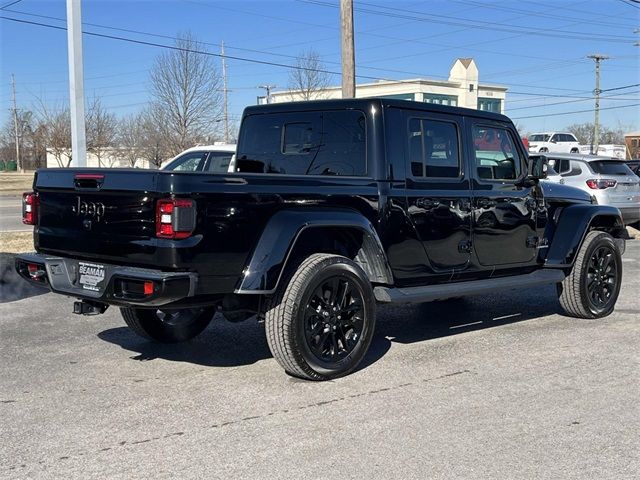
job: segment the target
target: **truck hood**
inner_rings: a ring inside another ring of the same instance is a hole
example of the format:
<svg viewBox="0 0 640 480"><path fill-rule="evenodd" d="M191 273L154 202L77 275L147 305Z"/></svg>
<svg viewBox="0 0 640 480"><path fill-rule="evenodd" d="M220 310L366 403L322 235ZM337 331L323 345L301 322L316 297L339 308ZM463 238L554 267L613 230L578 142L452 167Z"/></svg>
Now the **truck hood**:
<svg viewBox="0 0 640 480"><path fill-rule="evenodd" d="M543 191L544 197L548 200L562 201L572 203L591 203L591 196L585 191L575 187L548 181L541 181L540 186Z"/></svg>

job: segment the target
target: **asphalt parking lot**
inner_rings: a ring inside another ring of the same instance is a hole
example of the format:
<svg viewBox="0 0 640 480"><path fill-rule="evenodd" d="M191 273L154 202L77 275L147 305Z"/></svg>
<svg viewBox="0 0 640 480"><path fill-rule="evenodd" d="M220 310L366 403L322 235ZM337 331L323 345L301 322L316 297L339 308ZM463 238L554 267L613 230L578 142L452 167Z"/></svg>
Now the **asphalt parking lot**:
<svg viewBox="0 0 640 480"><path fill-rule="evenodd" d="M624 257L624 286L614 314L604 320L586 321L561 316L553 287L400 308L381 308L373 346L361 369L348 377L325 384L289 379L270 356L261 325L254 323L228 324L216 319L202 336L184 345L155 346L131 334L113 307L103 316L80 317L70 314L73 300L27 288L15 289L9 273L4 270L0 316L0 478L417 478L505 478L570 478L617 479L638 478L640 460L640 241L633 241Z"/></svg>

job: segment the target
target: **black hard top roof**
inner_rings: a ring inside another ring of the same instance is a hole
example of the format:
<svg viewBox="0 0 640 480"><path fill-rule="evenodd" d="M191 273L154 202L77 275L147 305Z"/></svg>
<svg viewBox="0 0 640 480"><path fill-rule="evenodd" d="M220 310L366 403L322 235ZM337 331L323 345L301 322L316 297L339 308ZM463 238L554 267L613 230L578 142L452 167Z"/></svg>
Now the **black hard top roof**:
<svg viewBox="0 0 640 480"><path fill-rule="evenodd" d="M420 110L462 116L469 116L504 122L511 122L509 118L501 114L473 109L440 105L424 102L376 97L368 97L366 98L319 100L277 103L249 106L245 108L244 115L278 112L307 111L351 108L369 112L371 107L386 108L390 107L408 110Z"/></svg>

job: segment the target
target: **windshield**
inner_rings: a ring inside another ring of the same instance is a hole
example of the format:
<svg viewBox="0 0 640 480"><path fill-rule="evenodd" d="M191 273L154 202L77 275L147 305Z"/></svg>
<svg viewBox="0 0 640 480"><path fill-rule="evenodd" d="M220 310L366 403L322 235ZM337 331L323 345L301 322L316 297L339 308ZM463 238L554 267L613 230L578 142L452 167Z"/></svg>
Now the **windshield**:
<svg viewBox="0 0 640 480"><path fill-rule="evenodd" d="M589 164L592 169L595 173L610 175L633 175L633 173L630 169L624 162L608 161L594 161Z"/></svg>
<svg viewBox="0 0 640 480"><path fill-rule="evenodd" d="M549 141L550 135L548 134L534 134L529 137L529 141L540 141L544 142Z"/></svg>

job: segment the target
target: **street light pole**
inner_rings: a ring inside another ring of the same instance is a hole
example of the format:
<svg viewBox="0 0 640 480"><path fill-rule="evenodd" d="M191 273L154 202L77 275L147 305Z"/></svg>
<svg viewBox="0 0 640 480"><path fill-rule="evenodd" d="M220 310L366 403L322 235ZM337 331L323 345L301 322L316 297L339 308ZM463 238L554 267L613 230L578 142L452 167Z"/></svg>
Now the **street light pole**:
<svg viewBox="0 0 640 480"><path fill-rule="evenodd" d="M81 0L67 0L66 4L67 8L68 63L69 71L70 108L72 143L72 166L86 167L86 138L83 69L82 38Z"/></svg>

